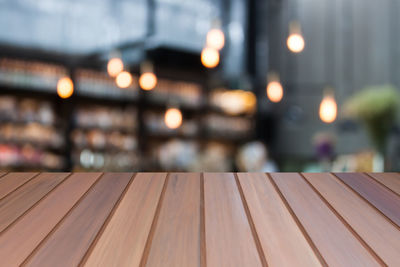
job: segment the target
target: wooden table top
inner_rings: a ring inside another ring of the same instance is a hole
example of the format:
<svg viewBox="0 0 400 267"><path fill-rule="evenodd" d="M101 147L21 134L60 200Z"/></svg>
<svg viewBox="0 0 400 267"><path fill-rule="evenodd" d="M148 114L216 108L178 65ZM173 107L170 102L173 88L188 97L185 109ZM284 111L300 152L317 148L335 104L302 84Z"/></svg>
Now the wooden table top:
<svg viewBox="0 0 400 267"><path fill-rule="evenodd" d="M280 173L266 174L258 173L69 173L0 173L0 266L17 266L23 264L29 266L193 266L241 266L400 266L400 174L394 173L365 174L357 173L322 173L314 174Z"/></svg>

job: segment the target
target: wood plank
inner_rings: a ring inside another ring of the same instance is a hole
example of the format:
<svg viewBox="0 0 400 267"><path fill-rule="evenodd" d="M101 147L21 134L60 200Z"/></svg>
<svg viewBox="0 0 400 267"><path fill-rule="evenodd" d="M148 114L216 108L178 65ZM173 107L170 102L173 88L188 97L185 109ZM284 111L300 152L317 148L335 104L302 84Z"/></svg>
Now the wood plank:
<svg viewBox="0 0 400 267"><path fill-rule="evenodd" d="M330 174L318 173L312 174L304 174L305 179L309 181L329 203L375 252L388 266L400 266L400 231L377 211L350 189L344 185Z"/></svg>
<svg viewBox="0 0 400 267"><path fill-rule="evenodd" d="M262 264L249 223L235 180L234 175L230 173L204 173L204 194L206 253L206 266L210 267L217 266L219 267L226 266L232 267L237 266L241 267L244 266L262 266Z"/></svg>
<svg viewBox="0 0 400 267"><path fill-rule="evenodd" d="M42 173L29 181L8 195L0 201L0 233L5 229L19 217L22 215L36 203L65 179L70 173Z"/></svg>
<svg viewBox="0 0 400 267"><path fill-rule="evenodd" d="M371 178L363 174L359 173L335 173L336 177L337 177L350 187L357 192L368 201L378 209L397 225L400 226L400 197L394 193Z"/></svg>
<svg viewBox="0 0 400 267"><path fill-rule="evenodd" d="M58 187L54 190L36 206L26 214L17 222L0 235L0 257L4 266L19 266L73 206L99 177L101 173L75 173L69 177Z"/></svg>
<svg viewBox="0 0 400 267"><path fill-rule="evenodd" d="M34 176L38 174L39 173L31 173L33 172L28 173L22 172L18 172L20 173L10 173L0 178L0 199L4 198L7 195L14 190L34 177Z"/></svg>
<svg viewBox="0 0 400 267"><path fill-rule="evenodd" d="M77 266L82 259L115 205L129 182L133 174L127 173L105 173L88 193L68 215L62 220L58 226L39 246L27 260L25 263L31 266L59 266L61 262L65 266Z"/></svg>
<svg viewBox="0 0 400 267"><path fill-rule="evenodd" d="M238 179L255 225L256 230L269 266L321 266L320 262L304 236L282 200L265 174L257 173L238 173Z"/></svg>
<svg viewBox="0 0 400 267"><path fill-rule="evenodd" d="M376 260L356 238L342 222L328 207L305 181L296 173L275 173L271 175L272 179L291 208L328 265L337 266L381 266Z"/></svg>
<svg viewBox="0 0 400 267"><path fill-rule="evenodd" d="M168 183L154 234L151 244L146 266L200 266L200 259L201 255L200 246L200 173L182 173L180 174L170 174ZM166 240L168 240L168 244L174 245L166 245Z"/></svg>
<svg viewBox="0 0 400 267"><path fill-rule="evenodd" d="M165 181L166 174L160 173L139 173L134 179L121 203L103 233L94 246L84 265L87 266L139 266L156 210Z"/></svg>
<svg viewBox="0 0 400 267"><path fill-rule="evenodd" d="M0 172L0 178L1 178L6 175L4 174L7 174L7 172Z"/></svg>
<svg viewBox="0 0 400 267"><path fill-rule="evenodd" d="M368 175L372 177L379 182L400 196L400 174L396 173L369 173Z"/></svg>

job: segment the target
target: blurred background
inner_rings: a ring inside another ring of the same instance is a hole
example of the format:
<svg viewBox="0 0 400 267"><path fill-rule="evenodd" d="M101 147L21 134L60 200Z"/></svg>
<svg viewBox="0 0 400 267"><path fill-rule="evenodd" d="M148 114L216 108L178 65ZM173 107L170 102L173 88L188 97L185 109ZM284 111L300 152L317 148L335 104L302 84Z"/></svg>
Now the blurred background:
<svg viewBox="0 0 400 267"><path fill-rule="evenodd" d="M400 171L399 89L400 85L400 1L391 0L190 0L0 0L0 169L14 171L44 170L57 171L296 171Z"/></svg>

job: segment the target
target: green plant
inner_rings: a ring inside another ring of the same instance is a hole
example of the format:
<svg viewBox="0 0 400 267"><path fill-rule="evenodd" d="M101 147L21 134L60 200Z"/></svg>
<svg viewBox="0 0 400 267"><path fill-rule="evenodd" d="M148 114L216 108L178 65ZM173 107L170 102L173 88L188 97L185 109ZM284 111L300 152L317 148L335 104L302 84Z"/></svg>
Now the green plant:
<svg viewBox="0 0 400 267"><path fill-rule="evenodd" d="M394 126L400 101L399 93L396 88L390 85L384 85L380 86L374 86L365 88L346 101L344 108L345 114L349 115L363 122L365 125L372 141L376 148L380 153L384 154L388 135L392 127Z"/></svg>

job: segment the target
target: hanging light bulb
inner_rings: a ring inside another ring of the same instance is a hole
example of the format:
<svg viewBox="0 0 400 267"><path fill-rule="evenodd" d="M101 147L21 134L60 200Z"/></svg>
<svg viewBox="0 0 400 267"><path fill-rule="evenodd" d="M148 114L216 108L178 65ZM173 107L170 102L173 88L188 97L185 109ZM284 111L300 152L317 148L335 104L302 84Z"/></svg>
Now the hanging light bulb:
<svg viewBox="0 0 400 267"><path fill-rule="evenodd" d="M305 46L305 42L303 37L302 35L301 28L300 24L296 21L292 21L289 25L289 36L287 39L287 44L288 48L291 52L298 53L302 52Z"/></svg>
<svg viewBox="0 0 400 267"><path fill-rule="evenodd" d="M319 115L321 120L326 123L331 123L336 120L337 114L337 105L334 96L333 91L330 89L324 93L324 96L320 104L319 111Z"/></svg>
<svg viewBox="0 0 400 267"><path fill-rule="evenodd" d="M155 74L153 73L148 72L142 74L139 79L139 83L140 87L144 90L153 90L157 83L157 78Z"/></svg>
<svg viewBox="0 0 400 267"><path fill-rule="evenodd" d="M112 57L108 62L107 66L107 70L108 74L112 77L116 77L117 75L123 71L124 66L122 61L121 58L117 57Z"/></svg>
<svg viewBox="0 0 400 267"><path fill-rule="evenodd" d="M219 19L214 19L212 23L212 27L208 32L206 38L206 47L209 47L217 50L221 50L224 47L225 43L225 36L222 30L221 29L221 20Z"/></svg>
<svg viewBox="0 0 400 267"><path fill-rule="evenodd" d="M73 93L74 89L74 85L72 81L69 77L64 77L60 79L59 80L57 84L57 92L59 96L60 97L64 99L69 98Z"/></svg>
<svg viewBox="0 0 400 267"><path fill-rule="evenodd" d="M180 110L176 108L168 108L165 114L165 123L167 127L171 129L175 129L181 126L182 122L182 114Z"/></svg>
<svg viewBox="0 0 400 267"><path fill-rule="evenodd" d="M222 30L218 28L213 28L215 29L211 29L207 34L206 41L206 46L209 47L213 48L217 50L221 50L224 46L225 42L225 38L224 34Z"/></svg>
<svg viewBox="0 0 400 267"><path fill-rule="evenodd" d="M268 83L267 90L267 95L270 101L276 103L280 102L283 97L283 89L281 83L278 81L272 81Z"/></svg>
<svg viewBox="0 0 400 267"><path fill-rule="evenodd" d="M153 70L153 65L149 62L145 62L141 64L141 73L142 73L139 79L139 83L140 87L144 90L150 90L154 89L157 83L157 78Z"/></svg>
<svg viewBox="0 0 400 267"><path fill-rule="evenodd" d="M290 51L294 52L295 53L299 53L303 51L305 44L303 37L299 34L292 34L288 37L287 41L287 45Z"/></svg>
<svg viewBox="0 0 400 267"><path fill-rule="evenodd" d="M283 97L283 88L280 82L278 74L271 72L273 73L269 73L267 77L268 84L266 90L267 96L271 102L272 102L276 103L281 101Z"/></svg>
<svg viewBox="0 0 400 267"><path fill-rule="evenodd" d="M220 58L218 50L215 49L210 47L206 47L202 50L201 55L201 61L204 66L208 68L215 68L219 63Z"/></svg>
<svg viewBox="0 0 400 267"><path fill-rule="evenodd" d="M132 76L129 72L125 71L124 71L120 73L119 73L116 78L116 83L118 87L123 88L128 88L132 83Z"/></svg>

